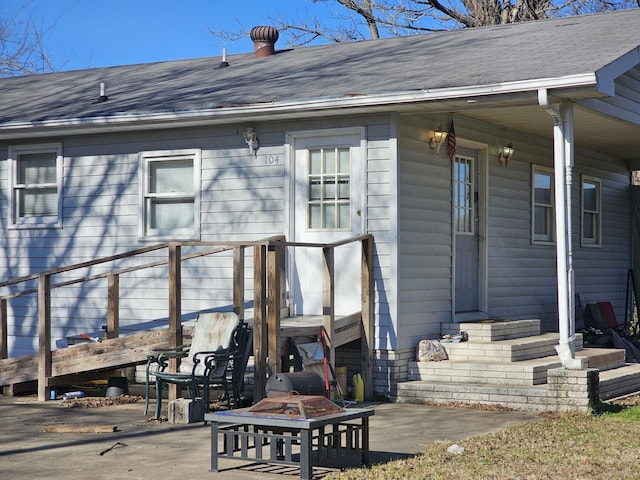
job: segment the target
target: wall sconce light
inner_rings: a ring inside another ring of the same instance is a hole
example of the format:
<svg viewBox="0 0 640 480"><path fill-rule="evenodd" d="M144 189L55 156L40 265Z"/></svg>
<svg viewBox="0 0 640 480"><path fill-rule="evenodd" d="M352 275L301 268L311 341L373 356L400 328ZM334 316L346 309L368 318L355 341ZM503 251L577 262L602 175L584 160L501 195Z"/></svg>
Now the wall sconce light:
<svg viewBox="0 0 640 480"><path fill-rule="evenodd" d="M438 153L441 146L444 142L447 136L447 131L446 133L443 129L441 124L436 131L434 131L429 141L430 148L434 150Z"/></svg>
<svg viewBox="0 0 640 480"><path fill-rule="evenodd" d="M257 151L260 145L259 138L258 140L257 133L249 126L245 131L244 135L244 139L247 145L249 146L250 154L257 155Z"/></svg>
<svg viewBox="0 0 640 480"><path fill-rule="evenodd" d="M501 147L498 157L498 163L503 166L506 167L508 166L508 163L514 152L513 146L510 142L508 145L504 146Z"/></svg>

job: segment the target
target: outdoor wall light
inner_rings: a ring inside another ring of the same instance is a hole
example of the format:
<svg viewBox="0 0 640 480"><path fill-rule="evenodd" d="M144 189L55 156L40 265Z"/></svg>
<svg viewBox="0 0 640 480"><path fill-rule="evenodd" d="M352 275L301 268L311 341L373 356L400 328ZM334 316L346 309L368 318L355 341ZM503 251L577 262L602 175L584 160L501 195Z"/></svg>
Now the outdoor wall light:
<svg viewBox="0 0 640 480"><path fill-rule="evenodd" d="M501 166L507 167L510 159L513 155L514 151L513 147L511 143L507 144L509 145L503 146L501 148L498 157L498 161Z"/></svg>
<svg viewBox="0 0 640 480"><path fill-rule="evenodd" d="M444 142L447 136L447 131L446 133L443 129L441 124L436 131L434 131L429 141L430 148L434 150L438 153L441 146Z"/></svg>
<svg viewBox="0 0 640 480"><path fill-rule="evenodd" d="M244 139L247 145L249 146L250 154L257 155L257 151L260 145L259 140L257 136L257 132L252 129L254 128L248 127L245 131L244 135Z"/></svg>

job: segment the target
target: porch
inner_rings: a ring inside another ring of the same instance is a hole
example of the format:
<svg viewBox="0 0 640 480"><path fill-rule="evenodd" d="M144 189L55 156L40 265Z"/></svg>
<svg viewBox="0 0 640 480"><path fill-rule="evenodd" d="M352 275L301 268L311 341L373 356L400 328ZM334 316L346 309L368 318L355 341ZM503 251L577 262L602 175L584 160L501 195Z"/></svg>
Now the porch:
<svg viewBox="0 0 640 480"><path fill-rule="evenodd" d="M625 350L609 348L584 348L581 333L576 338L576 358L582 362L583 370L565 370L555 350L559 340L559 333L541 333L539 320L491 320L443 325L443 334L457 334L464 330L468 335L468 341L457 343L443 343L448 360L425 362L408 361L407 381L398 384L396 401L406 403L471 404L531 411L590 410L595 399L607 400L640 391L640 364L625 363Z"/></svg>
<svg viewBox="0 0 640 480"><path fill-rule="evenodd" d="M168 243L52 270L2 283L0 288L12 287L13 293L0 297L0 386L12 393L20 389L21 384L36 382L39 401L49 400L51 387L94 378L102 372L144 363L149 349L180 345L190 332L183 322L185 313L182 306L184 287L181 274L183 262L215 255L226 255L232 264L227 290L232 293L232 310L253 326L254 401L263 398L266 380L269 374L281 371L284 341L290 336L317 335L324 329L329 341L330 358L335 359L336 348L360 340L359 368L365 385L365 396L372 397L373 388L373 237L368 234L329 244L313 244L288 242L281 236L250 242L194 242ZM52 292L58 289L95 281L107 283L105 303L107 313L105 338L98 341L52 350ZM120 323L121 278L136 272L145 272L152 277L160 266L160 272L167 271L168 312L166 326L124 335ZM314 249L322 258L322 278L317 284L322 293L322 315L291 317L285 296L285 252L288 247ZM361 309L348 315L336 315L334 249L350 244L360 244ZM37 325L39 353L8 359L8 315L10 302L14 299L31 295L37 300ZM253 279L252 301L247 302L244 279L248 276ZM100 274L82 275L86 270L98 266L104 270ZM164 260L148 261L148 253L166 255ZM174 385L169 392L170 398L176 398L178 392ZM121 259L133 262L132 266L118 266ZM253 263L245 262L250 249L253 254ZM190 253L183 254L184 248L190 248ZM251 312L251 318L246 318L246 312Z"/></svg>

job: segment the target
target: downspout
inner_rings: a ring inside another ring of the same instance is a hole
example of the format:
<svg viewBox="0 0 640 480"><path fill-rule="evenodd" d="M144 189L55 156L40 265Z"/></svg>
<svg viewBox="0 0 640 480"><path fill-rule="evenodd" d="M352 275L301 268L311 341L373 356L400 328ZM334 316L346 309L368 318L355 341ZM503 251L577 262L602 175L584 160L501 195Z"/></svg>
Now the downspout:
<svg viewBox="0 0 640 480"><path fill-rule="evenodd" d="M555 347L564 368L569 369L582 369L582 361L575 358L575 313L573 308L574 276L572 262L571 193L573 158L573 111L571 102L563 102L559 111L549 102L547 89L538 89L538 103L554 120L554 171L556 246L557 256L556 260L558 291L559 345Z"/></svg>

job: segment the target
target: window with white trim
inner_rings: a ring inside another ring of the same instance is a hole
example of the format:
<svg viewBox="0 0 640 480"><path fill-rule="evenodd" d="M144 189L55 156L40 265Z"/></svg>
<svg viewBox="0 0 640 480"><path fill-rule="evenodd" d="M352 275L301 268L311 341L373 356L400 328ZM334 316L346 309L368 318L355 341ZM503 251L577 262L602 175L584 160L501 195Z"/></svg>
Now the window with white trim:
<svg viewBox="0 0 640 480"><path fill-rule="evenodd" d="M200 233L200 150L180 150L175 151L141 152L140 158L142 177L141 186L140 237L145 239L164 240L176 240L199 239Z"/></svg>
<svg viewBox="0 0 640 480"><path fill-rule="evenodd" d="M581 246L601 246L602 242L601 237L601 181L596 178L586 176L582 176L581 183Z"/></svg>
<svg viewBox="0 0 640 480"><path fill-rule="evenodd" d="M309 194L308 203L308 220L307 227L312 230L347 230L351 228L351 193L350 188L351 156L350 147L330 147L326 148L315 148L308 151L309 158L308 189Z"/></svg>
<svg viewBox="0 0 640 480"><path fill-rule="evenodd" d="M554 219L555 215L555 205L554 175L552 169L538 166L532 164L532 211L531 215L532 221L532 243L553 243L555 239Z"/></svg>
<svg viewBox="0 0 640 480"><path fill-rule="evenodd" d="M62 175L63 169L62 146L58 143L47 144L16 146L10 146L8 150L9 162L9 194L10 228L62 228Z"/></svg>

